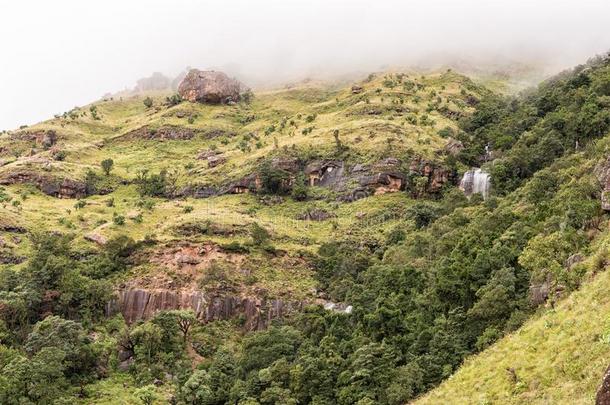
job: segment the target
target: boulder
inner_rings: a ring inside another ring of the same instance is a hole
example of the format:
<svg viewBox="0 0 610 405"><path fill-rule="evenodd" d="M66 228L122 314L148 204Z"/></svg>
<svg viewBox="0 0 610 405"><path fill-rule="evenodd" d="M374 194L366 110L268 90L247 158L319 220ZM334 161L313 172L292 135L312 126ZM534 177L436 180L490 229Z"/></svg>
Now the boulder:
<svg viewBox="0 0 610 405"><path fill-rule="evenodd" d="M419 158L415 158L410 162L409 171L410 176L426 177L428 179L425 190L426 193L433 194L439 193L445 184L452 184L456 183L456 179L457 177L455 172L440 165L425 159Z"/></svg>
<svg viewBox="0 0 610 405"><path fill-rule="evenodd" d="M323 209L313 209L305 212L297 216L297 219L301 220L318 221L323 221L332 218L336 217L336 215Z"/></svg>
<svg viewBox="0 0 610 405"><path fill-rule="evenodd" d="M93 232L91 233L84 235L84 239L95 243L102 246L106 244L107 242L107 238L100 234Z"/></svg>
<svg viewBox="0 0 610 405"><path fill-rule="evenodd" d="M359 182L362 187L372 189L374 194L378 195L387 193L388 192L396 192L404 189L405 184L405 180L402 174L394 172L382 172L373 175L360 177Z"/></svg>
<svg viewBox="0 0 610 405"><path fill-rule="evenodd" d="M211 157L217 155L221 154L221 152L214 150L209 149L201 151L197 156L196 159L201 160L206 160Z"/></svg>
<svg viewBox="0 0 610 405"><path fill-rule="evenodd" d="M575 253L568 257L568 258L565 263L565 266L567 270L571 270L575 265L581 262L585 259L583 255L579 253Z"/></svg>
<svg viewBox="0 0 610 405"><path fill-rule="evenodd" d="M358 94L362 93L363 89L363 87L357 85L353 85L351 89L352 94Z"/></svg>
<svg viewBox="0 0 610 405"><path fill-rule="evenodd" d="M195 69L191 69L181 82L178 88L178 92L182 98L191 102L198 102L218 104L223 103L235 102L240 100L240 95L247 89L244 85L235 79L229 78L225 73L217 71L202 71Z"/></svg>
<svg viewBox="0 0 610 405"><path fill-rule="evenodd" d="M227 161L226 157L225 157L221 155L215 155L207 157L208 167L211 168L215 167L226 162Z"/></svg>
<svg viewBox="0 0 610 405"><path fill-rule="evenodd" d="M530 301L534 306L538 306L544 303L548 299L550 292L550 283L547 281L539 284L531 285L529 288L529 297Z"/></svg>
<svg viewBox="0 0 610 405"><path fill-rule="evenodd" d="M301 168L300 162L297 158L287 157L276 157L271 160L271 165L273 168L283 170L293 174L297 173Z"/></svg>
<svg viewBox="0 0 610 405"><path fill-rule="evenodd" d="M606 211L610 211L610 156L603 161L599 163L594 170L594 174L595 174L600 184L601 192L601 208Z"/></svg>
<svg viewBox="0 0 610 405"><path fill-rule="evenodd" d="M449 155L453 156L457 156L464 148L464 146L462 142L458 140L452 138L448 138L447 144L445 145L444 149Z"/></svg>
<svg viewBox="0 0 610 405"><path fill-rule="evenodd" d="M44 149L48 149L57 143L57 133L53 130L39 130L37 131L25 131L19 132L13 135L12 138L25 141L34 142L38 146Z"/></svg>

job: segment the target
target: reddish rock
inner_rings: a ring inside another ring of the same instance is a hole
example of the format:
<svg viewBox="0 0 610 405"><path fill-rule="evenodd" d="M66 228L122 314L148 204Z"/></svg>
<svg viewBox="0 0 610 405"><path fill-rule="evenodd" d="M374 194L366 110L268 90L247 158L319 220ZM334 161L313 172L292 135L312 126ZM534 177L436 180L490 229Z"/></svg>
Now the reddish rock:
<svg viewBox="0 0 610 405"><path fill-rule="evenodd" d="M182 98L191 102L199 102L219 104L222 103L236 102L240 100L240 96L246 89L244 85L238 81L228 77L225 73L216 71L202 71L195 69L191 69L187 74L178 87L178 92Z"/></svg>

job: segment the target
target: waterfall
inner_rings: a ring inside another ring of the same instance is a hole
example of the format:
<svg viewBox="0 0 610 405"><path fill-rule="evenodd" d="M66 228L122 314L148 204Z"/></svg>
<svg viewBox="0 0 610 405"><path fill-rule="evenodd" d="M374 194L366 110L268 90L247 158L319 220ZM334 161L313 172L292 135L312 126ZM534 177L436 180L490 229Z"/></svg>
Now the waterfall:
<svg viewBox="0 0 610 405"><path fill-rule="evenodd" d="M490 181L490 175L479 168L475 168L465 172L463 177L460 183L460 189L469 197L473 194L481 194L485 200L488 197L491 184Z"/></svg>

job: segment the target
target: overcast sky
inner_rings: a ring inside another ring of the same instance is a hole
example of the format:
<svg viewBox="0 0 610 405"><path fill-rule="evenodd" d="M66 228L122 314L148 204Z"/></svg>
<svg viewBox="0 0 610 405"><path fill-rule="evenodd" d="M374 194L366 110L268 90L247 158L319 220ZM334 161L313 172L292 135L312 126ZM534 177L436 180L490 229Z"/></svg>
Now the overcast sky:
<svg viewBox="0 0 610 405"><path fill-rule="evenodd" d="M106 93L132 87L137 79L158 70L172 76L187 66L224 68L256 83L266 79L281 81L309 75L374 70L387 65L407 64L426 56L448 53L466 57L485 54L516 60L541 59L553 66L567 66L584 61L590 56L610 49L610 0L305 0L228 0L206 1L184 0L107 0L96 2L77 0L0 0L0 130L31 124L96 99Z"/></svg>

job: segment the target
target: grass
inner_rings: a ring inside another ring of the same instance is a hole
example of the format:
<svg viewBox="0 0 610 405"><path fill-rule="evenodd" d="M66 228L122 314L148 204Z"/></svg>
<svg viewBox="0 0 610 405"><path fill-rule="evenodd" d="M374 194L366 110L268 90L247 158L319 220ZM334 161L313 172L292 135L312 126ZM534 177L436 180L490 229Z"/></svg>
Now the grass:
<svg viewBox="0 0 610 405"><path fill-rule="evenodd" d="M610 296L607 292L610 281L610 272L605 271L598 274L578 290L557 304L554 309L543 309L518 330L502 339L485 351L466 360L459 370L437 388L413 403L418 404L561 404L592 404L604 372L610 364ZM609 238L607 232L596 245L599 252L607 248ZM513 369L517 377L515 382L508 369ZM593 267L593 259L589 259L588 265Z"/></svg>

